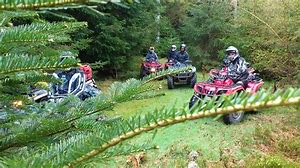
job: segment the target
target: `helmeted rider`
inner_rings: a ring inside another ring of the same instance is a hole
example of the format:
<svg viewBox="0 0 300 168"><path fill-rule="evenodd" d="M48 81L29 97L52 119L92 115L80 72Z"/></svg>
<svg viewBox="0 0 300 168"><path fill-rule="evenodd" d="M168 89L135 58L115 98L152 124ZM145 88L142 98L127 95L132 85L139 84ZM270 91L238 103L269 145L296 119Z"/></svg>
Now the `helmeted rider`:
<svg viewBox="0 0 300 168"><path fill-rule="evenodd" d="M177 53L176 49L177 49L176 45L172 45L171 48L168 53L168 61L173 60L177 59L176 58L176 51Z"/></svg>
<svg viewBox="0 0 300 168"><path fill-rule="evenodd" d="M186 50L186 46L185 44L181 44L180 47L179 51L176 53L176 61L180 62L181 63L187 63L185 62L189 60L189 56Z"/></svg>
<svg viewBox="0 0 300 168"><path fill-rule="evenodd" d="M86 81L93 80L92 74L92 70L90 66L86 64L86 65L77 64L81 67L75 67L63 70L57 71L52 75L57 78L62 80L62 84L58 85L52 85L52 87L54 94L68 94L69 88L69 83L72 78L75 79L71 84L71 90L73 90L77 91L73 93L76 94L82 90L75 90L76 88L81 82L80 77L84 75ZM89 82L92 84L87 85L87 83L86 83L84 92L80 95L84 99L88 97L95 96L100 92L92 82ZM76 55L69 51L64 51L60 56L60 62L68 61L68 59L76 59ZM77 78L73 78L74 75L74 77L78 76Z"/></svg>
<svg viewBox="0 0 300 168"><path fill-rule="evenodd" d="M146 61L149 62L154 61L158 61L158 57L156 53L155 52L155 48L154 47L150 47L147 53L146 57Z"/></svg>
<svg viewBox="0 0 300 168"><path fill-rule="evenodd" d="M230 78L237 84L243 85L244 87L247 86L248 81L247 80L249 74L247 69L249 64L246 62L244 58L239 55L239 52L237 48L233 46L229 46L226 50L226 57L223 61L224 65L228 68L228 77Z"/></svg>

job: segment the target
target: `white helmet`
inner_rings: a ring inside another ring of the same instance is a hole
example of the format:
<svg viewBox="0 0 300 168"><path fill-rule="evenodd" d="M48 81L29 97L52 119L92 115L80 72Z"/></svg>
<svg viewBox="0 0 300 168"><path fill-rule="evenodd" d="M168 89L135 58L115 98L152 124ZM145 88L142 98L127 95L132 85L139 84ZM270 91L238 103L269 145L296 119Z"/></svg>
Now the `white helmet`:
<svg viewBox="0 0 300 168"><path fill-rule="evenodd" d="M172 51L176 51L177 48L176 45L172 45L171 48Z"/></svg>
<svg viewBox="0 0 300 168"><path fill-rule="evenodd" d="M229 46L226 50L226 55L230 61L233 61L239 56L239 52L237 48L233 46Z"/></svg>

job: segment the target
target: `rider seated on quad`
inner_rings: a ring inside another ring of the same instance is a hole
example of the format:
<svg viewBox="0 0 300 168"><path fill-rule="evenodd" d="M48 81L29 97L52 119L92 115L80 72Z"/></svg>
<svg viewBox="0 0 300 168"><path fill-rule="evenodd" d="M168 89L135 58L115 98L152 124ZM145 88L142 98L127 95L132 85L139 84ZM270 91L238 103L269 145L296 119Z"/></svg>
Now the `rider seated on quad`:
<svg viewBox="0 0 300 168"><path fill-rule="evenodd" d="M77 64L81 66L79 67L75 67L63 70L59 70L53 73L53 76L58 79L60 79L62 83L60 84L52 84L52 90L54 94L68 94L69 90L70 89L73 91L77 88L81 81L80 78L80 76L85 76L85 79L83 80L89 81L87 80L92 80L92 70L90 66L89 65L85 65ZM69 59L76 59L76 57L72 52L68 51L64 51L60 56L60 62L63 62L68 60ZM71 81L72 77L74 81ZM76 90L76 93L74 93L75 95L78 91ZM71 88L69 88L69 84L70 86Z"/></svg>
<svg viewBox="0 0 300 168"><path fill-rule="evenodd" d="M68 94L69 84L70 81L74 74L78 73L82 73L83 72L78 69L80 68L71 68L71 69L63 71L57 71L52 75L55 77L62 80L62 83L59 85L52 85L52 87L54 94ZM80 80L76 79L77 80L73 82L71 86L71 89L74 90L78 84Z"/></svg>
<svg viewBox="0 0 300 168"><path fill-rule="evenodd" d="M176 57L175 58L177 62L183 63L187 63L188 60L189 62L189 56L186 50L186 46L185 44L181 44L180 46L180 50L176 53Z"/></svg>
<svg viewBox="0 0 300 168"><path fill-rule="evenodd" d="M176 53L177 53L176 49L177 49L176 45L172 45L171 48L168 53L168 62L172 60L173 62L176 58Z"/></svg>
<svg viewBox="0 0 300 168"><path fill-rule="evenodd" d="M158 57L156 53L155 54L155 50L154 47L150 47L147 53L146 58L146 62L150 62L153 61L157 62L158 61Z"/></svg>
<svg viewBox="0 0 300 168"><path fill-rule="evenodd" d="M248 68L249 64L246 62L244 58L240 56L237 48L233 46L229 46L226 50L226 56L224 60L223 61L226 68L227 66L228 72L228 77L232 79L234 83L238 85L243 85L241 86L246 87L248 83L248 81L247 79L249 75Z"/></svg>

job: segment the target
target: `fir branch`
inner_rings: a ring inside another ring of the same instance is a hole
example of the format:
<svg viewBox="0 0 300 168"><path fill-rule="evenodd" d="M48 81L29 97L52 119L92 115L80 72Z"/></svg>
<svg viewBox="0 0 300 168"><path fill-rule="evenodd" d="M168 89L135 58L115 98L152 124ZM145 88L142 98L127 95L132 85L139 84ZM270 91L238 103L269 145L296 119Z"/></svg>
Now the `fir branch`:
<svg viewBox="0 0 300 168"><path fill-rule="evenodd" d="M41 70L39 71L53 70L61 68L64 68L73 67L77 65L77 60L73 58L71 58L67 60L62 62L58 62L58 60L54 57L52 57L30 56L25 54L21 55L13 54L14 55L10 55L0 56L0 74L5 74L16 73L26 71L34 71Z"/></svg>
<svg viewBox="0 0 300 168"><path fill-rule="evenodd" d="M55 18L55 20L60 21L67 21L72 22L70 21L75 21L77 20L73 17L65 15L67 14L61 13L57 13L45 10L41 11L37 11L38 14L43 17L43 16L47 18L48 17Z"/></svg>
<svg viewBox="0 0 300 168"><path fill-rule="evenodd" d="M22 25L14 27L4 28L2 28L2 32L0 35L0 42L1 46L5 46L13 43L22 43L23 46L24 44L28 43L35 43L42 42L46 43L59 42L64 42L69 40L69 38L66 34L65 36L64 33L73 31L81 27L87 26L85 22L61 22L59 23L35 23L28 25Z"/></svg>
<svg viewBox="0 0 300 168"><path fill-rule="evenodd" d="M13 18L33 18L38 17L38 14L36 12L32 11L20 11L16 12L12 11L2 11L4 12L0 13L0 27L2 26L6 26L11 20Z"/></svg>
<svg viewBox="0 0 300 168"><path fill-rule="evenodd" d="M183 113L179 113L182 114L173 118L169 118L165 119L157 118L153 122L148 124L143 127L139 127L133 130L123 134L110 140L106 143L101 145L100 147L93 150L86 154L67 164L67 167L74 167L80 163L92 158L110 148L126 140L136 136L144 132L147 132L155 129L172 125L190 120L195 120L201 118L219 115L222 114L226 114L233 113L239 111L250 111L254 109L258 109L274 107L280 106L295 105L300 105L300 98L299 91L294 91L288 90L282 94L284 96L280 96L272 100L256 102L250 102L245 105L240 104L236 104L231 106L218 108L214 109L215 108L208 109L204 111L200 111L196 113L191 114ZM256 97L260 97L264 94L257 94L260 96L255 95ZM298 95L293 95L294 93L298 93ZM269 95L273 93L268 93Z"/></svg>
<svg viewBox="0 0 300 168"><path fill-rule="evenodd" d="M26 71L28 72L24 72L17 74L19 75L11 74L0 74L1 75L5 77L1 78L0 79L1 85L4 86L9 86L20 85L25 83L27 84L26 87L30 86L31 85L37 86L40 84L36 82L43 82L50 83L50 82L54 83L58 83L61 81L52 75L47 73L43 73L38 71Z"/></svg>
<svg viewBox="0 0 300 168"><path fill-rule="evenodd" d="M147 76L142 79L144 85L145 84L151 82L151 81L159 79L164 77L167 76L183 72L187 71L192 70L192 66L186 66L188 67L183 67L175 69L169 69L160 71L154 74L151 74Z"/></svg>
<svg viewBox="0 0 300 168"><path fill-rule="evenodd" d="M3 151L13 147L20 147L25 146L31 143L41 141L43 137L47 137L67 131L74 127L73 125L65 124L64 124L62 119L58 119L51 121L50 120L45 118L46 119L34 121L25 120L19 124L22 125L21 131L22 130L23 130L22 134L13 134L13 131L16 131L15 130L11 130L12 132L8 134L3 138L2 137L1 141L0 151ZM41 123L43 123L43 126L41 126Z"/></svg>
<svg viewBox="0 0 300 168"><path fill-rule="evenodd" d="M27 1L9 0L0 0L0 10L4 10L21 9L34 9L46 7L54 7L66 5L81 4L87 3L91 2L100 4L104 4L110 1L111 0L35 0Z"/></svg>
<svg viewBox="0 0 300 168"><path fill-rule="evenodd" d="M44 7L57 6L61 5L75 3L86 2L88 1L82 0L42 0L24 1L19 1L11 0L7 2L8 1L2 0L0 2L0 9L10 10L13 9L32 9Z"/></svg>
<svg viewBox="0 0 300 168"><path fill-rule="evenodd" d="M60 143L54 145L57 147L47 151L52 156L56 156L52 159L49 160L42 157L45 156L45 152L40 153L40 154L24 156L24 160L17 159L16 162L10 159L1 158L9 166L17 163L21 165L34 166L41 165L39 158L43 160L42 166L60 167L67 164L71 167L81 163L92 158L98 154L102 153L118 144L139 134L145 132L158 128L190 120L194 120L200 118L222 114L226 114L238 111L246 111L254 109L273 107L287 105L300 104L300 89L297 90L293 89L289 89L284 92L280 91L273 93L269 91L267 92L263 90L254 95L245 96L246 92L238 95L230 95L228 101L237 103L231 107L230 103L217 109L212 102L216 102L215 98L210 100L206 99L190 110L185 105L183 109L177 110L174 108L157 110L157 112L151 113L143 117L133 117L127 120L119 120L110 125L103 125L95 123L95 129L91 129L90 133L82 135L78 134L73 136ZM74 140L78 138L83 140L72 143L71 139ZM220 97L220 102L225 101L225 96ZM64 149L64 153L59 149ZM248 103L244 104L245 100ZM66 144L61 146L61 143ZM69 147L63 147L67 145Z"/></svg>
<svg viewBox="0 0 300 168"><path fill-rule="evenodd" d="M68 120L67 122L71 122L81 118L82 117L84 117L82 115L88 116L93 114L98 113L107 109L112 108L115 104L124 102L130 100L134 99L133 98L137 99L141 99L142 94L152 91L160 89L155 86L151 85L145 85L149 83L149 82L165 76L175 74L188 70L192 67L184 67L186 68L181 68L174 70L165 70L156 74L150 75L148 77L144 78L141 80L129 79L123 83L119 82L115 82L109 87L108 96L100 95L101 99L97 101L98 108L92 111L88 111L87 113L81 113L81 115L75 117ZM92 100L97 99L97 97L95 98L89 99ZM81 109L82 110L85 108Z"/></svg>
<svg viewBox="0 0 300 168"><path fill-rule="evenodd" d="M147 143L140 145L135 144L135 145L128 144L124 144L118 145L115 147L107 151L102 154L96 159L98 160L102 162L103 162L109 158L119 156L131 154L137 152L147 151L152 149L156 149L159 148L155 145L150 145Z"/></svg>
<svg viewBox="0 0 300 168"><path fill-rule="evenodd" d="M95 97L82 102L78 100L71 97L53 107L55 109L51 109L51 106L46 106L45 109L51 113L45 113L41 116L40 123L46 122L51 119L53 123L57 120L61 121L61 117L63 117L58 115L63 112L65 113L64 118L67 118L60 124L65 127L60 127L48 128L49 125L45 125L41 124L39 129L50 130L45 134L41 134L41 132L33 131L30 132L31 136L26 139L21 138L27 134L26 127L25 128L13 133L19 135L14 137L12 136L9 138L14 138L9 141L4 141L0 140L1 144L0 148L4 150L10 147L9 143L13 142L17 142L12 146L19 144L20 141L22 144L17 146L27 145L25 143L36 142L36 138L34 137L39 137L41 139L46 137L49 135L55 135L61 132L60 130L68 131L64 129L71 126L69 125L76 125L77 120L100 112L113 107L115 104L124 102L130 100L134 98L141 98L140 94L143 94L151 90L156 90L157 87L150 85L145 85L143 81L132 79L130 79L123 83L117 82L110 87L110 91L108 95L101 94ZM73 108L67 109L70 105L68 104L72 104ZM166 74L170 74L170 71L165 71ZM157 79L154 76L153 79Z"/></svg>

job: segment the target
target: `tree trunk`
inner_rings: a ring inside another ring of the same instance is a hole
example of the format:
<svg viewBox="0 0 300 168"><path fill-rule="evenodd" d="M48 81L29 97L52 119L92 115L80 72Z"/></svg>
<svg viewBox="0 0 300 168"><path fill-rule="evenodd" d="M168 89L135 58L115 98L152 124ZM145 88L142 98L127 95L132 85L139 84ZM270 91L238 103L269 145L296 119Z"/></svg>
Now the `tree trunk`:
<svg viewBox="0 0 300 168"><path fill-rule="evenodd" d="M159 26L160 22L161 15L159 11L156 17L156 21ZM156 42L160 42L160 32L159 28L157 34L156 38ZM161 4L160 0L157 0L157 2L160 6Z"/></svg>
<svg viewBox="0 0 300 168"><path fill-rule="evenodd" d="M238 0L231 0L232 10L233 8L233 15L235 19L237 15L237 8Z"/></svg>

